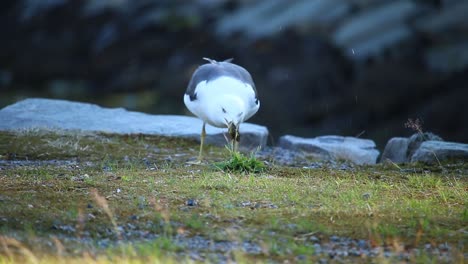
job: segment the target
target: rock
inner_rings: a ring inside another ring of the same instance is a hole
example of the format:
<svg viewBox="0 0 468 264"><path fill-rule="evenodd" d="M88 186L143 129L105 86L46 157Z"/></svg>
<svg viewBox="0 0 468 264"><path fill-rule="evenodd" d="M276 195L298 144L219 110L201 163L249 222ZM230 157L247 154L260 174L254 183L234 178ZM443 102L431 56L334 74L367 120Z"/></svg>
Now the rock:
<svg viewBox="0 0 468 264"><path fill-rule="evenodd" d="M390 161L396 163L401 163L410 162L413 155L420 147L423 142L428 141L443 141L443 139L436 135L432 133L428 132L422 133L414 133L410 138L405 138L399 137L391 138L386 145L381 158L381 162L386 162Z"/></svg>
<svg viewBox="0 0 468 264"><path fill-rule="evenodd" d="M416 162L437 163L438 161L449 160L468 160L468 144L440 141L424 141L420 146L411 158L411 162Z"/></svg>
<svg viewBox="0 0 468 264"><path fill-rule="evenodd" d="M202 121L195 117L172 115L153 115L137 112L128 111L122 108L104 108L93 104L49 99L26 99L4 108L0 110L0 131L12 131L24 129L73 130L122 134L145 134L149 135L187 138L199 140L202 125ZM266 127L248 123L244 123L240 127L241 139L240 146L247 149L253 149L266 146L268 131ZM226 142L224 135L225 129L206 126L206 143L220 146L224 146Z"/></svg>
<svg viewBox="0 0 468 264"><path fill-rule="evenodd" d="M198 205L198 201L194 199L189 199L186 201L186 205L189 206L196 206Z"/></svg>
<svg viewBox="0 0 468 264"><path fill-rule="evenodd" d="M362 196L362 198L365 200L369 200L371 197L371 193L365 192L367 193L363 193Z"/></svg>
<svg viewBox="0 0 468 264"><path fill-rule="evenodd" d="M328 160L333 159L340 159L353 162L357 164L375 164L379 153L373 140L354 138L356 137L330 136L324 136L313 138L304 138L288 135L280 137L279 146L288 149L296 149L301 150L314 157L315 158Z"/></svg>
<svg viewBox="0 0 468 264"><path fill-rule="evenodd" d="M421 144L425 141L442 141L444 140L440 137L430 132L426 132L422 133L416 133L409 137L408 142L408 147L406 156L408 161L410 160L413 155L419 148Z"/></svg>
<svg viewBox="0 0 468 264"><path fill-rule="evenodd" d="M391 138L386 145L381 158L381 162L386 162L390 161L396 163L403 163L408 161L407 157L407 153L409 141L408 138L396 137L395 138Z"/></svg>

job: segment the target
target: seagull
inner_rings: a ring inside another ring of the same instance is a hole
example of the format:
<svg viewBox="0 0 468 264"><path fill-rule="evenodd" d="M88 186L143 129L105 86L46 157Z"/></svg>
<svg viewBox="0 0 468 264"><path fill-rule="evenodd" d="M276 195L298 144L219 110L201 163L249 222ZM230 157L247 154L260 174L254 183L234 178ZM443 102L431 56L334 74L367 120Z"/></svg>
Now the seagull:
<svg viewBox="0 0 468 264"><path fill-rule="evenodd" d="M184 95L184 102L188 110L203 121L201 136L200 150L198 158L198 162L202 162L203 148L204 142L206 135L205 127L207 123L212 126L222 128L228 128L228 132L232 144L232 148L235 152L240 139L239 128L240 124L250 118L258 111L260 104L255 85L251 76L246 69L238 65L231 63L232 59L219 62L208 58L203 58L207 63L198 67L193 74Z"/></svg>

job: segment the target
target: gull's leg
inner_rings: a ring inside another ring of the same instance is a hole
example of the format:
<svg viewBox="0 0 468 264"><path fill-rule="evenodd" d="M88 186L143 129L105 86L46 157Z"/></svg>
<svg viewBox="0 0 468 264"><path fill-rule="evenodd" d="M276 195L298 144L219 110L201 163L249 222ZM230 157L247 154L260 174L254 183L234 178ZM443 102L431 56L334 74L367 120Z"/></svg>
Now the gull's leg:
<svg viewBox="0 0 468 264"><path fill-rule="evenodd" d="M235 141L234 139L230 139L229 141L229 145L230 149L234 154L235 151Z"/></svg>
<svg viewBox="0 0 468 264"><path fill-rule="evenodd" d="M234 140L233 141L233 152L237 152L238 148L238 142Z"/></svg>
<svg viewBox="0 0 468 264"><path fill-rule="evenodd" d="M235 137L233 139L233 151L236 152L238 151L238 145L240 140L239 127L237 127L235 133Z"/></svg>
<svg viewBox="0 0 468 264"><path fill-rule="evenodd" d="M230 147L232 152L237 152L238 143L240 139L239 129L239 125L234 125L231 121L228 126L228 133L230 138L229 141L230 145L228 146Z"/></svg>
<svg viewBox="0 0 468 264"><path fill-rule="evenodd" d="M198 160L200 162L201 162L203 157L203 150L204 142L206 135L205 127L206 123L204 121L202 128L201 135L200 140L201 138L200 149Z"/></svg>

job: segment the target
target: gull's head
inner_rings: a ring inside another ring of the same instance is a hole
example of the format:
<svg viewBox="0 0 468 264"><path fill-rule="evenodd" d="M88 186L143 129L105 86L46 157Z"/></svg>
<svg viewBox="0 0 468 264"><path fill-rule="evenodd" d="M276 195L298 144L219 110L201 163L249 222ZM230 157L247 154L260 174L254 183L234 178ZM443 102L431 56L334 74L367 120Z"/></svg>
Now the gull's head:
<svg viewBox="0 0 468 264"><path fill-rule="evenodd" d="M237 141L237 143L240 139L239 128L239 124L236 125L235 123L229 123L228 126L228 133L231 139Z"/></svg>
<svg viewBox="0 0 468 264"><path fill-rule="evenodd" d="M228 127L229 129L234 128L234 129L239 127L240 123L244 122L245 116L245 110L242 106L244 105L242 104L236 104L227 103L220 105L219 115L225 127Z"/></svg>
<svg viewBox="0 0 468 264"><path fill-rule="evenodd" d="M210 112L212 120L215 126L228 128L228 132L232 139L239 139L239 129L240 123L244 122L247 113L244 102L238 98L234 96L227 96L220 100L214 105L214 109Z"/></svg>
<svg viewBox="0 0 468 264"><path fill-rule="evenodd" d="M231 139L232 140L239 141L240 137L239 130L240 123L242 122L244 114L242 113L244 112L240 112L235 115L235 118L234 118L230 120L226 119L226 121L228 129L228 133Z"/></svg>

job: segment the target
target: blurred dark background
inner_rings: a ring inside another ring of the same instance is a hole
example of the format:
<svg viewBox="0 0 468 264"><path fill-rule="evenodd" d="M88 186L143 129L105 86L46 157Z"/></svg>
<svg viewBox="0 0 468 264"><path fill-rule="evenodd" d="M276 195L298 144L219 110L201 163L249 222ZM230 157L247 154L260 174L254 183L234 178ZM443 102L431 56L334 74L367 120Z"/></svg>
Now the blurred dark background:
<svg viewBox="0 0 468 264"><path fill-rule="evenodd" d="M468 1L460 0L193 0L1 0L0 8L0 108L27 97L57 98L97 103L104 106L117 107L157 114L187 114L182 98L191 73L207 57L219 60L231 58L252 73L260 95L262 109L249 121L268 126L274 138L287 134L309 137L330 134L348 135L374 139L381 149L390 137L413 134L404 125L409 118L422 120L424 130L434 132L446 140L468 142Z"/></svg>

